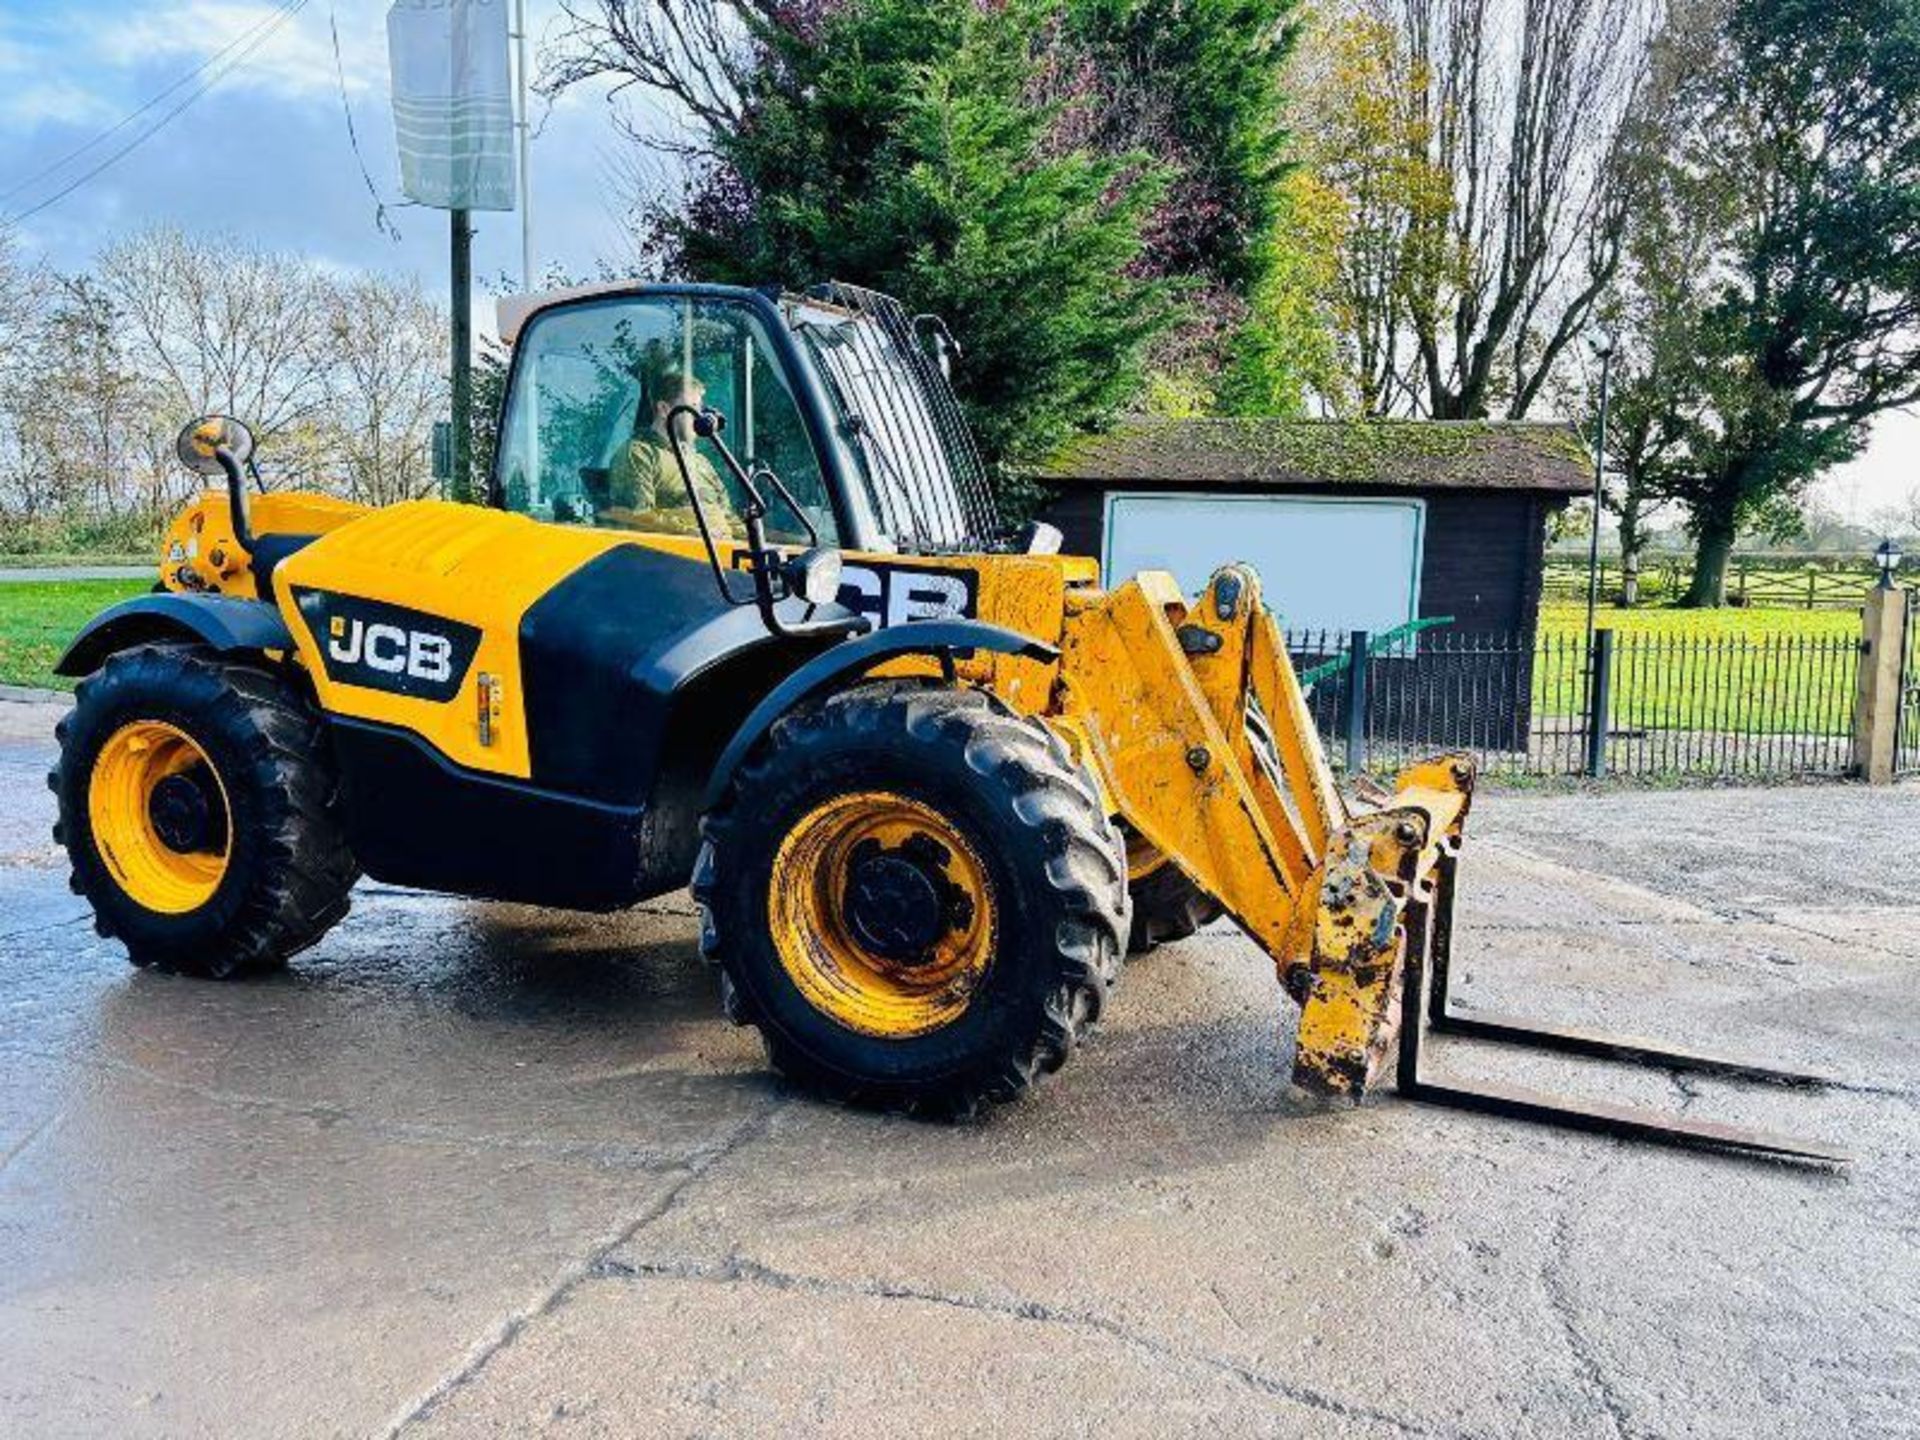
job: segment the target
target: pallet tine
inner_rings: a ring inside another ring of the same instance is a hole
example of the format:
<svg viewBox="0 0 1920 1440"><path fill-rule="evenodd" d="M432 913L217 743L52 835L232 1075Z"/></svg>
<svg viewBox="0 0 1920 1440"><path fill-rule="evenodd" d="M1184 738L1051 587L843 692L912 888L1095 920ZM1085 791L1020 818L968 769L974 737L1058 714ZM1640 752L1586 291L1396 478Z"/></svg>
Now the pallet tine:
<svg viewBox="0 0 1920 1440"><path fill-rule="evenodd" d="M1834 1083L1830 1077L1812 1072L1758 1064L1708 1052L1672 1048L1639 1037L1543 1025L1500 1014L1456 1015L1449 1010L1453 884L1458 862L1456 854L1443 851L1436 866L1432 922L1431 981L1427 1006L1427 1024L1433 1032L1643 1065L1795 1087L1819 1088Z"/></svg>
<svg viewBox="0 0 1920 1440"><path fill-rule="evenodd" d="M1398 1053L1397 1091L1407 1099L1456 1109L1670 1145L1826 1165L1846 1164L1855 1157L1840 1147L1728 1124L1672 1117L1656 1112L1595 1102L1573 1102L1515 1086L1440 1084L1420 1077L1422 1031L1430 1030L1671 1068L1686 1068L1793 1084L1820 1084L1820 1078L1588 1034L1488 1021L1463 1023L1446 1012L1455 856L1442 853L1429 895L1410 904L1406 913L1406 953Z"/></svg>

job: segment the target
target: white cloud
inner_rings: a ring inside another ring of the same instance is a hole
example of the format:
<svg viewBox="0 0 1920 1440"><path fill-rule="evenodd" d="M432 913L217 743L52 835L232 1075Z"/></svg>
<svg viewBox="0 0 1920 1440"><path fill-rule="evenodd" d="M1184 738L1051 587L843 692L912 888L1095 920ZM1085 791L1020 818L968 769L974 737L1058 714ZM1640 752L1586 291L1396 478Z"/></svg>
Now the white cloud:
<svg viewBox="0 0 1920 1440"><path fill-rule="evenodd" d="M387 83L385 4L358 1L328 6L311 3L257 42L250 38L206 74L225 71L220 88L262 91L280 98L306 99L336 95L343 73L349 94L386 91ZM267 24L283 6L246 0L175 0L148 11L97 17L90 25L89 47L102 62L124 68L170 59L181 62L183 72ZM341 63L337 70L329 14L337 17Z"/></svg>
<svg viewBox="0 0 1920 1440"><path fill-rule="evenodd" d="M58 76L10 83L0 87L0 124L28 128L42 123L91 126L111 122L122 113L107 97L93 89Z"/></svg>

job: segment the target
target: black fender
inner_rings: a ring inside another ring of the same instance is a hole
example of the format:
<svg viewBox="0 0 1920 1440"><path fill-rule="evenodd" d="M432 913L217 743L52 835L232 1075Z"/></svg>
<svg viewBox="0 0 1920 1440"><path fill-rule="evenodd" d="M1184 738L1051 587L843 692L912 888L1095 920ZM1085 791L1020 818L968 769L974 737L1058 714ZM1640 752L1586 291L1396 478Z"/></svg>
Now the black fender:
<svg viewBox="0 0 1920 1440"><path fill-rule="evenodd" d="M207 595L192 595L167 592L139 596L106 609L85 626L55 666L56 674L72 677L85 676L99 667L109 655L135 645L172 641L198 641L221 653L293 650L293 638L277 610L266 602Z"/></svg>
<svg viewBox="0 0 1920 1440"><path fill-rule="evenodd" d="M744 720L723 751L710 776L704 802L709 810L719 803L745 757L783 715L807 701L891 659L910 654L952 655L981 650L1022 656L1049 664L1058 658L1058 648L1013 630L978 620L956 619L916 621L881 629L835 645L801 665L765 695Z"/></svg>

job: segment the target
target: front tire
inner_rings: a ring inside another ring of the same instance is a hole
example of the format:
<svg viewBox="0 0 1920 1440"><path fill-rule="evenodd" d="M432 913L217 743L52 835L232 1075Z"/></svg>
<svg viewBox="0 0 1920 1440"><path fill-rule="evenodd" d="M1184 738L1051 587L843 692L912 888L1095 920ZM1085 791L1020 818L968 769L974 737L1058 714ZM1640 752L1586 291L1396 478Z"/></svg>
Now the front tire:
<svg viewBox="0 0 1920 1440"><path fill-rule="evenodd" d="M1098 1018L1117 975L1129 924L1120 842L1090 780L1043 722L1018 716L986 691L893 681L857 687L780 721L705 824L693 892L703 911L703 949L723 967L730 1014L761 1029L773 1066L798 1083L840 1099L941 1117L969 1116L985 1104L1014 1099L1063 1063Z"/></svg>
<svg viewBox="0 0 1920 1440"><path fill-rule="evenodd" d="M334 786L318 718L273 674L190 645L144 645L115 654L77 687L75 708L57 727L62 757L48 779L60 809L53 837L69 852L72 889L89 899L100 935L121 940L134 964L222 980L271 970L319 939L346 913L357 870L333 811Z"/></svg>

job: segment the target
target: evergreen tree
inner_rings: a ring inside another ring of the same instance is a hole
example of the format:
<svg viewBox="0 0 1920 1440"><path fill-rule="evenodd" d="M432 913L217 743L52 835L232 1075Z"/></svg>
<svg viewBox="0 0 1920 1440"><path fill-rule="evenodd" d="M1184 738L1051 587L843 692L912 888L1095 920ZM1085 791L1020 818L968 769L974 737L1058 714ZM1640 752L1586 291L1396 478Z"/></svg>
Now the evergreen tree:
<svg viewBox="0 0 1920 1440"><path fill-rule="evenodd" d="M1037 0L982 6L970 0L853 0L801 34L769 27L760 35L765 51L738 128L711 138L717 158L689 206L659 220L668 269L706 280L796 286L831 277L888 291L913 311L943 314L965 347L954 378L991 463L1033 457L1122 407L1140 388L1144 350L1175 318L1167 283L1141 271L1143 226L1165 189L1163 168L1141 153L1099 153L1074 140L1084 127L1083 97L1046 94L1053 17Z"/></svg>
<svg viewBox="0 0 1920 1440"><path fill-rule="evenodd" d="M1142 271L1178 282L1188 303L1184 324L1158 357L1198 404L1244 413L1290 413L1301 409L1305 393L1325 389L1334 363L1322 301L1338 244L1322 195L1306 176L1292 172L1283 85L1301 25L1299 0L1068 0L1066 33L1088 60L1089 85L1099 93L1097 140L1110 150L1143 149L1164 160L1171 173L1166 195L1149 220Z"/></svg>

